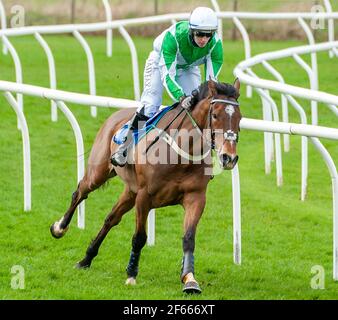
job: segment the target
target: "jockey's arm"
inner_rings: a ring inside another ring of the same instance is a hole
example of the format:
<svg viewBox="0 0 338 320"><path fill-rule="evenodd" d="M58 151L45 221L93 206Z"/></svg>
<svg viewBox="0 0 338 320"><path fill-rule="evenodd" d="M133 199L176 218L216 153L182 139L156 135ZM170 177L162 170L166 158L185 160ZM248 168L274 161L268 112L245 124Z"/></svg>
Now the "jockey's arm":
<svg viewBox="0 0 338 320"><path fill-rule="evenodd" d="M222 43L220 39L218 39L208 55L207 54L205 65L205 79L208 80L211 78L212 80L217 81L218 76L221 70L223 63L223 48Z"/></svg>
<svg viewBox="0 0 338 320"><path fill-rule="evenodd" d="M179 101L184 94L183 90L179 84L175 81L177 71L176 66L177 62L176 58L178 49L176 40L173 35L169 32L167 32L163 40L161 51L161 55L159 65L161 75L161 79L163 84L171 98L175 101Z"/></svg>

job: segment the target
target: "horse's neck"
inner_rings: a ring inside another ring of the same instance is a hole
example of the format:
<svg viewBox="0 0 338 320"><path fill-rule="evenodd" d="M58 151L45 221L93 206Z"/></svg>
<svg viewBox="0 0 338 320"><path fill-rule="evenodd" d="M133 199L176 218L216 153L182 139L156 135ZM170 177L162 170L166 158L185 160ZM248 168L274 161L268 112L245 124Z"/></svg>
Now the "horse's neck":
<svg viewBox="0 0 338 320"><path fill-rule="evenodd" d="M204 99L197 103L197 104L192 111L191 114L193 118L197 124L200 129L202 130L208 127L208 122L207 124L209 110L210 108L210 104L209 104L207 99Z"/></svg>
<svg viewBox="0 0 338 320"><path fill-rule="evenodd" d="M178 136L176 139L180 147L187 152L192 155L193 154L197 155L204 154L206 149L210 148L209 147L206 140L204 136L203 130L208 127L208 116L210 105L207 100L208 99L203 99L194 107L189 116L185 113L183 120L181 124L179 132L181 132L181 138L179 142ZM181 131L182 129L187 131L190 133L186 136L186 131L184 132ZM198 126L196 129L196 125Z"/></svg>

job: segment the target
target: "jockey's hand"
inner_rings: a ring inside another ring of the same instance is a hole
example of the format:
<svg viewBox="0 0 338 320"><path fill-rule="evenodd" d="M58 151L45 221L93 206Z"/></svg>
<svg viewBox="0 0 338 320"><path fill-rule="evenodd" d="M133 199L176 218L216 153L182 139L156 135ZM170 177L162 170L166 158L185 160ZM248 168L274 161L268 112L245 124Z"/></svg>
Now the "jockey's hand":
<svg viewBox="0 0 338 320"><path fill-rule="evenodd" d="M185 96L185 95L180 98L180 102L181 106L185 109L189 109L191 107L192 101L192 96Z"/></svg>

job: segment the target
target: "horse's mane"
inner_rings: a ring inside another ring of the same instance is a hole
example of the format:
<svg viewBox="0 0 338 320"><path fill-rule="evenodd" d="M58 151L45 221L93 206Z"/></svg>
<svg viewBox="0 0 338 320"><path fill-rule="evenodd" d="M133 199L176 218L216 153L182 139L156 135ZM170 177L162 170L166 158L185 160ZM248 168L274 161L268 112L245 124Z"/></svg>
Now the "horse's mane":
<svg viewBox="0 0 338 320"><path fill-rule="evenodd" d="M238 94L234 86L230 84L221 82L215 82L215 87L217 94L222 95L224 95L230 98L234 98L236 99L238 98ZM200 101L203 99L207 98L209 94L208 81L206 81L199 86L197 90L194 90L192 94L193 96L193 106L194 106Z"/></svg>

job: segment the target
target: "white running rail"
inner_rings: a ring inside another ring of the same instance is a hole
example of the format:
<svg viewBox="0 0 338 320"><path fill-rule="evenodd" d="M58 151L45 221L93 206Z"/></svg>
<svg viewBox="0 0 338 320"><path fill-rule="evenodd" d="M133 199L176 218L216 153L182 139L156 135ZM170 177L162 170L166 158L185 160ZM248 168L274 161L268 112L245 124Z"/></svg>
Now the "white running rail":
<svg viewBox="0 0 338 320"><path fill-rule="evenodd" d="M0 12L1 28L3 30L5 30L7 27L6 15L4 6L3 5L1 0L0 1ZM5 44L3 40L3 54L5 54L6 55L8 51L6 44Z"/></svg>
<svg viewBox="0 0 338 320"><path fill-rule="evenodd" d="M107 29L106 34L106 53L108 57L112 57L113 41L113 34L112 29ZM107 22L111 22L112 20L112 11L108 0L102 0L105 9L106 19Z"/></svg>
<svg viewBox="0 0 338 320"><path fill-rule="evenodd" d="M43 34L49 34L72 33L76 31L80 33L87 32L100 31L118 29L121 31L123 27L122 34L128 43L131 52L133 63L133 72L135 99L138 100L139 84L138 68L135 62L136 50L135 46L131 45L131 39L126 33L125 27L146 24L151 24L181 20L189 18L189 13L176 13L172 14L130 19L110 21L109 15L106 22L84 24L68 25L44 26L40 26L6 29L0 30L0 37L6 36L8 37L17 36L32 35L36 33ZM217 12L217 16L221 19L231 19L239 30L243 38L246 58L247 60L251 55L250 40L247 32L244 26L239 19L258 20L263 20L267 19L278 20L284 19L293 20L298 20L310 40L308 29L301 21L315 19L321 19L333 21L333 19L338 19L338 12L318 13L266 13L244 12ZM330 40L334 31L331 30L333 23L329 24ZM247 90L248 97L251 97L251 91L250 85ZM105 4L106 12L111 11Z"/></svg>
<svg viewBox="0 0 338 320"><path fill-rule="evenodd" d="M310 140L315 146L322 156L329 170L332 181L333 207L333 279L338 281L338 179L337 170L333 160L325 148L316 137L320 137L317 134L320 127L306 124L306 115L304 110L293 96L313 101L324 103L333 113L337 117L338 96L316 90L297 87L286 84L278 71L271 66L267 61L275 60L287 57L293 57L309 74L310 80L313 71L298 55L324 51L328 51L338 47L338 41L334 41L315 45L302 46L271 52L260 54L243 61L236 66L234 70L234 74L242 82L253 86L261 95L266 94L265 90L273 90L285 95L289 101L300 114L302 124L297 125L288 123L279 123L273 122L275 125L274 132L298 134L301 127L301 135L310 137ZM277 81L266 80L258 77L251 69L261 63L270 73L274 75ZM304 199L306 194L307 158L302 157L302 191L301 198ZM261 122L260 130L257 120L253 120L258 124L251 129L266 131L270 131L265 122ZM307 142L302 138L302 156L307 152ZM327 128L322 131L327 130L331 132L338 131L336 128ZM242 120L241 125L244 125Z"/></svg>

